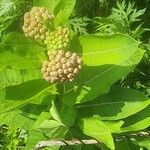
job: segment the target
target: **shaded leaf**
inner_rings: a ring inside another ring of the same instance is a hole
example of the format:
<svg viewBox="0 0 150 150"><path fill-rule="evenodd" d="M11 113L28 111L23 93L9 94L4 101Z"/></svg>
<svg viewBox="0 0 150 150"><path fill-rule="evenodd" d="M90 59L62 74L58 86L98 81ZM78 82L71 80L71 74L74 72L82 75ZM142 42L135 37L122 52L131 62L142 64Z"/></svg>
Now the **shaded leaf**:
<svg viewBox="0 0 150 150"><path fill-rule="evenodd" d="M60 1L61 0L34 0L34 4L33 2L34 6L44 7L51 11L52 12L53 12L55 8Z"/></svg>
<svg viewBox="0 0 150 150"><path fill-rule="evenodd" d="M38 117L35 123L34 124L34 129L38 129L42 122L43 122L47 119L50 119L50 113L48 112L42 112Z"/></svg>
<svg viewBox="0 0 150 150"><path fill-rule="evenodd" d="M116 150L139 150L139 147L133 144L132 142L128 141L120 141L115 143Z"/></svg>
<svg viewBox="0 0 150 150"><path fill-rule="evenodd" d="M42 78L41 71L40 73L42 63L46 58L45 52L43 47L33 40L25 37L25 36L18 33L8 33L3 40L3 49L0 53L0 59L1 57L0 64L0 88L3 88L9 86L20 84L29 80L40 79Z"/></svg>
<svg viewBox="0 0 150 150"><path fill-rule="evenodd" d="M76 109L75 106L67 105L64 104L62 107L61 112L61 119L63 123L64 124L68 127L72 126L73 125L74 125L77 115Z"/></svg>
<svg viewBox="0 0 150 150"><path fill-rule="evenodd" d="M113 86L109 92L101 95L94 100L90 102L82 103L84 104L77 105L78 111L78 117L91 117L95 115L97 115L102 118L100 119L107 120L118 120L132 115L135 114L145 108L150 104L150 99L145 96L141 93L132 89L122 88L118 86Z"/></svg>
<svg viewBox="0 0 150 150"><path fill-rule="evenodd" d="M141 147L143 147L147 149L148 150L150 149L150 138L135 138L133 141L133 143L140 146Z"/></svg>
<svg viewBox="0 0 150 150"><path fill-rule="evenodd" d="M26 105L35 100L42 95L45 97L48 94L52 91L53 91L53 86L48 83L47 83L43 80L32 80L34 81L29 81L19 85L9 87L5 89L1 90L1 99L0 108L1 106L0 114L3 113L14 110L15 109L22 107ZM44 93L46 94L43 94Z"/></svg>
<svg viewBox="0 0 150 150"><path fill-rule="evenodd" d="M1 114L0 117L0 122L1 124L5 124L9 125L10 128L15 129L20 128L24 129L29 130L32 128L35 121L36 120L27 117L23 115L22 111L20 110L15 110L15 111L4 113L6 114Z"/></svg>
<svg viewBox="0 0 150 150"><path fill-rule="evenodd" d="M144 129L148 127L149 127L150 123L150 105L148 106L144 109L137 113L129 117L124 119L124 124L122 128L121 132L136 131Z"/></svg>

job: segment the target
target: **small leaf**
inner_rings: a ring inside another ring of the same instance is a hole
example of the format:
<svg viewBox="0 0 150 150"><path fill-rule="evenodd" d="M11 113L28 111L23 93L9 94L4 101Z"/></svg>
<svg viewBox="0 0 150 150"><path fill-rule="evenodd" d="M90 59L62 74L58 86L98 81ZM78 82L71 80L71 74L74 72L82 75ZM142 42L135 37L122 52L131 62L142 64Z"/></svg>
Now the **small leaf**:
<svg viewBox="0 0 150 150"><path fill-rule="evenodd" d="M50 119L50 113L48 112L42 112L38 117L35 123L34 122L34 127L32 128L37 129L38 129L42 122L43 122L47 119Z"/></svg>
<svg viewBox="0 0 150 150"><path fill-rule="evenodd" d="M52 101L52 106L50 110L51 116L57 121L61 122L61 119L56 107L54 103L54 101Z"/></svg>
<svg viewBox="0 0 150 150"><path fill-rule="evenodd" d="M80 127L83 132L83 133L96 139L99 141L104 142L102 143L106 144L106 146L113 150L115 149L114 144L113 138L112 137L111 132L108 127L104 124L103 123L103 122L95 118L85 118L87 119L82 119L82 122L80 123Z"/></svg>
<svg viewBox="0 0 150 150"><path fill-rule="evenodd" d="M46 120L42 122L38 128L40 128L45 129L43 128L47 129L51 130L51 129L59 127L61 125L60 122L53 120Z"/></svg>

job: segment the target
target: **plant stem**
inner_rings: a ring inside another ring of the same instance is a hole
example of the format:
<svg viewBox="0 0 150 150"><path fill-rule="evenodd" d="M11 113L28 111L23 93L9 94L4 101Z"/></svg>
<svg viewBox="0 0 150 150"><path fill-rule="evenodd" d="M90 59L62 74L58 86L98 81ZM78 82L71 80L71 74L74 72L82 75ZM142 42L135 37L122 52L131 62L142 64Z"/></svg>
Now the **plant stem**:
<svg viewBox="0 0 150 150"><path fill-rule="evenodd" d="M83 144L87 145L100 144L103 142L99 141L95 140L97 139L93 139L83 140L74 139L72 140L56 140L42 141L40 142L36 145L34 150L38 150L46 147L58 146L73 145L83 145ZM146 132L132 133L128 135L122 135L115 138L115 141L118 142L126 140L130 138L143 137L148 137L149 139L150 135L150 131L144 131Z"/></svg>

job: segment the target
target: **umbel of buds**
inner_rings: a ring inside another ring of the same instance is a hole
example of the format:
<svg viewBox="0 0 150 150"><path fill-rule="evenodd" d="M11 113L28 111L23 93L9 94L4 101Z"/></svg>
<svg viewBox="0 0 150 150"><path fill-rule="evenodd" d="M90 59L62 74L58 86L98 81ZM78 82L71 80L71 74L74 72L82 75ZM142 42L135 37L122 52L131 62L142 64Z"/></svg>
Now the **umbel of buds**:
<svg viewBox="0 0 150 150"><path fill-rule="evenodd" d="M53 20L54 18L53 14L52 14L46 9L42 7L33 7L30 12L26 12L24 16L24 24L22 28L25 34L25 36L34 38L36 40L40 40L44 41L46 38L46 34L48 30L46 26L45 27L44 22Z"/></svg>
<svg viewBox="0 0 150 150"><path fill-rule="evenodd" d="M58 27L55 31L47 33L47 38L46 36L45 44L46 44L48 49L53 50L62 49L66 48L69 42L70 34L70 32L68 28L64 28L60 26L61 27Z"/></svg>
<svg viewBox="0 0 150 150"><path fill-rule="evenodd" d="M57 51L49 51L48 53L49 59L48 61L44 61L43 64L41 71L45 80L53 83L57 83L67 81L73 81L75 77L76 74L78 74L81 68L81 62L82 64L81 58L75 53L71 53L70 51L64 52L63 50L59 50Z"/></svg>

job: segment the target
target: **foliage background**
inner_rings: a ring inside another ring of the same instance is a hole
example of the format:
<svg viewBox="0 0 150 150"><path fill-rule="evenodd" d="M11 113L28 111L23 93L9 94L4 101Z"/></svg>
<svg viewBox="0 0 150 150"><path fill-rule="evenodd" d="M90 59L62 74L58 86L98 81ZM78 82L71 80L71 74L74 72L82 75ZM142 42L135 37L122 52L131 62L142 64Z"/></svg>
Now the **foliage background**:
<svg viewBox="0 0 150 150"><path fill-rule="evenodd" d="M140 47L146 51L142 60L135 69L116 83L115 84L124 87L135 89L141 92L148 97L150 97L150 72L149 68L150 64L150 15L150 0L99 0L77 0L75 7L69 19L68 23L73 30L77 35L87 35L91 34L102 35L112 35L116 33L122 33L128 35L141 42ZM37 1L25 0L0 0L0 47L1 51L6 50L11 48L9 47L15 47L15 38L12 42L8 36L7 38L8 33L16 31L17 32L22 33L22 25L24 12L30 9ZM117 144L117 149L140 149L140 147L144 149L150 149L149 142L146 138L141 141L137 139L136 141L132 140ZM26 134L23 135L24 139L23 142L19 143L21 137L17 136L10 136L11 142L5 142L10 140L7 139L6 131L2 132L1 133L0 137L5 136L6 140L1 140L1 145L5 145L8 149L14 145L14 150L18 146L24 146L24 142L26 141ZM35 82L32 86L33 89L36 89L36 85L41 85L41 89L38 91L35 90L35 94L46 87L47 89L40 95L41 99L39 99L35 104L40 104L43 97L42 94L44 93L45 97L42 105L44 110L45 109L48 102L47 97L49 89L48 85L42 82L44 81L39 81L39 83ZM36 45L32 44L36 41L26 41L30 48L30 54L34 55L42 61L43 58L40 56L45 55L41 52L35 53L34 49L42 49L41 45ZM32 69L28 74L30 77L36 74L38 79L40 75L39 75L37 70L32 73ZM26 49L21 44L18 48L14 48L18 54L19 52L19 48ZM30 134L34 134L34 138L40 133L35 131L30 131ZM29 117L31 118L30 125L37 115L33 116L35 115ZM42 120L42 117L46 118L47 115L45 111L41 117ZM98 149L96 146L92 146L88 149ZM22 74L26 74L26 73L21 65ZM31 87L30 83L26 83L26 87ZM65 127L61 127L62 132L65 132ZM11 56L11 55L7 55L8 59L6 61L7 63ZM25 106L21 109L27 110L27 106ZM104 145L101 149L107 149ZM33 139L29 137L29 141L32 141ZM28 116L30 113L29 112L24 116ZM26 61L29 61L33 58L33 55L30 59ZM19 78L19 74L18 76L16 82L21 82L17 81ZM12 134L11 130L9 135L13 135ZM51 90L51 91L55 92L55 89ZM147 109L143 111L149 112ZM22 39L18 42L21 43ZM29 54L23 54L24 56ZM2 74L0 78L3 78ZM22 91L25 89L19 89ZM1 90L1 96L3 93ZM23 122L26 122L25 118ZM42 138L36 140L42 140ZM43 83L45 85L42 87ZM75 149L76 147L71 148ZM5 85L1 85L2 87ZM20 117L18 114L18 118ZM74 126L71 128L75 128ZM15 141L17 138L17 142ZM42 107L41 110L42 113ZM21 131L18 132L21 133ZM64 148L67 149L67 147Z"/></svg>

